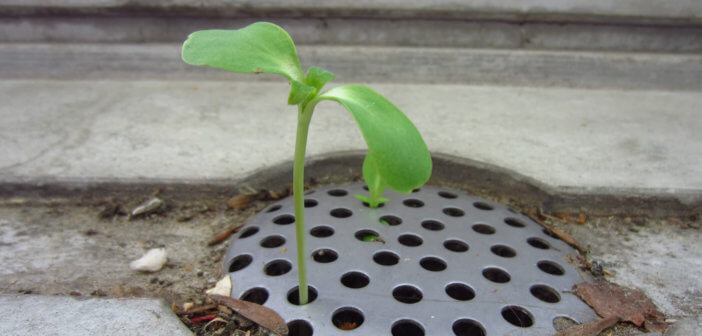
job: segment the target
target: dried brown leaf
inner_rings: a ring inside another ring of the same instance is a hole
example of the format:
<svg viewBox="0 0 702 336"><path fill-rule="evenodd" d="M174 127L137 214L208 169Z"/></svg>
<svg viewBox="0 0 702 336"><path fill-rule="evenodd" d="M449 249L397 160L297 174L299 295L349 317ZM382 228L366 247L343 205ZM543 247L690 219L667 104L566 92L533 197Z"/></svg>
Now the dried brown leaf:
<svg viewBox="0 0 702 336"><path fill-rule="evenodd" d="M224 241L239 230L244 224L243 222L239 225L228 228L225 230L217 234L208 244L208 246L211 246L216 245Z"/></svg>
<svg viewBox="0 0 702 336"><path fill-rule="evenodd" d="M554 213L554 216L560 219L565 222L566 221L570 220L571 218L570 214L564 213Z"/></svg>
<svg viewBox="0 0 702 336"><path fill-rule="evenodd" d="M581 225L584 225L587 219L587 216L584 214L580 214L576 220L575 218L575 222Z"/></svg>
<svg viewBox="0 0 702 336"><path fill-rule="evenodd" d="M623 321L632 323L639 327L644 326L647 330L660 332L664 331L667 325L664 321L664 315L658 311L656 307L648 297L642 291L621 287L603 280L598 280L593 283L585 282L575 285L574 292L577 295L596 311L596 313L605 318L616 317Z"/></svg>
<svg viewBox="0 0 702 336"><path fill-rule="evenodd" d="M282 335L287 335L289 331L285 321L274 311L266 307L250 302L235 299L231 297L214 294L209 296L217 303L225 305L241 315L265 328Z"/></svg>
<svg viewBox="0 0 702 336"><path fill-rule="evenodd" d="M238 210L243 210L249 207L254 199L255 194L241 194L230 198L227 202L227 206L233 209Z"/></svg>
<svg viewBox="0 0 702 336"><path fill-rule="evenodd" d="M615 325L619 320L619 318L613 316L608 318L600 319L596 321L584 324L576 325L569 328L561 331L553 336L597 336L604 330Z"/></svg>

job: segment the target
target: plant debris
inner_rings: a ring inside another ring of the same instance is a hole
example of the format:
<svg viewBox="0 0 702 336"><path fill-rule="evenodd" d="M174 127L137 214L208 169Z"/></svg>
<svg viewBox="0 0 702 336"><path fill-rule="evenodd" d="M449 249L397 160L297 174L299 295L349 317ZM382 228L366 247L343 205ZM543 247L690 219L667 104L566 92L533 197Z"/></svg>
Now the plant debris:
<svg viewBox="0 0 702 336"><path fill-rule="evenodd" d="M613 316L611 317L597 320L589 323L576 325L569 328L561 331L553 336L595 336L599 335L602 331L615 325L619 321L618 317Z"/></svg>
<svg viewBox="0 0 702 336"><path fill-rule="evenodd" d="M287 325L280 315L271 309L255 303L240 300L227 296L214 294L210 296L214 301L220 304L225 305L241 315L265 328L270 330L278 334L285 335L289 334Z"/></svg>
<svg viewBox="0 0 702 336"><path fill-rule="evenodd" d="M545 214L540 209L537 211L532 211L526 214L529 217L533 220L542 225L549 234L553 235L557 238L562 240L579 251L581 254L586 255L586 249L567 233L550 225L546 224L542 219L547 218L554 220L559 220L559 218L555 217Z"/></svg>
<svg viewBox="0 0 702 336"><path fill-rule="evenodd" d="M154 197L150 199L134 208L129 214L129 219L132 219L138 217L144 216L155 213L163 212L165 209L165 202L161 199L157 197Z"/></svg>
<svg viewBox="0 0 702 336"><path fill-rule="evenodd" d="M666 328L665 317L656 307L648 297L642 291L621 287L603 280L598 280L593 283L584 282L574 286L574 293L594 309L596 313L606 319L615 318L621 321L630 322L639 327L643 326L646 330L650 331L663 332Z"/></svg>
<svg viewBox="0 0 702 336"><path fill-rule="evenodd" d="M244 222L237 225L230 227L223 231L215 235L215 236L208 244L208 246L213 246L221 243L225 241L229 237L233 234L239 231L240 228L244 226Z"/></svg>
<svg viewBox="0 0 702 336"><path fill-rule="evenodd" d="M230 198L227 202L227 206L233 209L238 210L243 210L249 207L257 195L258 194L241 194Z"/></svg>
<svg viewBox="0 0 702 336"><path fill-rule="evenodd" d="M104 199L99 201L98 204L104 208L98 213L98 218L103 219L109 219L114 217L118 215L122 215L126 214L122 209L121 205L115 202L113 198Z"/></svg>

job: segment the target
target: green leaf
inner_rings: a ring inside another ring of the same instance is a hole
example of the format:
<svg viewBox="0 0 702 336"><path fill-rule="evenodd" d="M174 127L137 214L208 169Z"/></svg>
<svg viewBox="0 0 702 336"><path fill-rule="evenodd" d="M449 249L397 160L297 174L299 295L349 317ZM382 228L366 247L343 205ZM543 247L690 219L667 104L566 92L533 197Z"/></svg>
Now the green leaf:
<svg viewBox="0 0 702 336"><path fill-rule="evenodd" d="M370 198L368 202L371 208L377 208L379 204L384 202L382 196L384 191L387 186L379 172L374 159L370 154L365 157L362 169L364 178L369 191Z"/></svg>
<svg viewBox="0 0 702 336"><path fill-rule="evenodd" d="M355 194L354 197L359 200L363 202L368 204L369 207L374 208L378 208L378 205L389 201L389 199L382 197L377 198L375 201L371 200L372 199L364 195L359 194Z"/></svg>
<svg viewBox="0 0 702 336"><path fill-rule="evenodd" d="M288 100L288 104L292 105L296 105L302 103L315 95L317 91L314 87L308 86L297 81L291 79L291 88Z"/></svg>
<svg viewBox="0 0 702 336"><path fill-rule="evenodd" d="M362 237L362 240L365 242L372 242L377 238L380 236L373 234L369 234L367 235Z"/></svg>
<svg viewBox="0 0 702 336"><path fill-rule="evenodd" d="M368 146L369 150L367 158L371 158L375 167L372 173L370 168L367 176L364 162L364 177L369 185L378 178L389 187L399 192L408 193L424 184L431 176L432 162L429 152L420 134L412 122L394 105L380 94L367 87L358 85L347 85L334 88L318 96L307 106L308 110L321 100L335 100L349 110L357 123ZM371 174L378 174L377 178Z"/></svg>
<svg viewBox="0 0 702 336"><path fill-rule="evenodd" d="M326 83L332 80L336 77L333 73L327 71L319 67L314 66L309 68L307 73L305 77L305 84L314 87L319 92Z"/></svg>
<svg viewBox="0 0 702 336"><path fill-rule="evenodd" d="M303 81L303 74L293 41L287 32L277 25L266 22L257 22L241 29L235 30L205 30L192 33L185 42L182 49L182 57L185 62L192 65L209 66L239 73L270 73L283 75L290 80Z"/></svg>

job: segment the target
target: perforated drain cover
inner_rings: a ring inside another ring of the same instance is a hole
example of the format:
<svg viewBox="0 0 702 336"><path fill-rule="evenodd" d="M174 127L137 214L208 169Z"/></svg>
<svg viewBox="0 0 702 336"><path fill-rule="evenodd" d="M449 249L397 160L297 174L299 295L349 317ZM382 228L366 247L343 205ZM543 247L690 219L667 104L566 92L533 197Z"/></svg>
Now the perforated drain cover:
<svg viewBox="0 0 702 336"><path fill-rule="evenodd" d="M297 305L297 274L293 200L288 198L274 204L252 218L251 222L239 232L228 250L225 265L233 280L232 296L259 303L275 310L288 322L292 335L544 335L556 333L552 321L557 317L566 317L579 322L593 321L596 316L589 307L567 291L583 279L577 270L564 260L567 255L576 253L569 245L546 234L540 225L502 205L461 192L425 186L409 195L388 192L389 202L376 209L370 209L354 198L353 194L367 194L362 183L321 188L306 195L308 265L311 303L303 306Z"/></svg>

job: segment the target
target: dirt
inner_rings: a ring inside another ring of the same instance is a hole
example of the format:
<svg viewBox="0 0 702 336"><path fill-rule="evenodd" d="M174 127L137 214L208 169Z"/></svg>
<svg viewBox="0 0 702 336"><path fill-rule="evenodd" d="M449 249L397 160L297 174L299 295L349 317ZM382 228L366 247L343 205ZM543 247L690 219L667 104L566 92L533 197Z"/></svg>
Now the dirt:
<svg viewBox="0 0 702 336"><path fill-rule="evenodd" d="M214 245L209 244L218 234L241 226L254 214L272 202L260 197L253 198L244 210L228 207L225 199L203 199L173 202L166 193L157 196L165 201L165 208L145 216L130 218L127 212L155 196L151 195L137 195L121 199L54 199L50 200L12 199L0 199L0 265L0 293L15 293L86 296L123 296L162 297L172 303L175 310L198 335L218 335L226 332L233 335L256 335L264 333L255 324L230 314L231 321L210 323L223 309L205 298L204 291L211 287L222 277L221 260L230 239ZM699 235L698 219L649 220L645 218L591 217L584 214L571 214L577 221L554 217L541 217L549 224L570 234L598 255L603 255L601 236L593 237L592 233L628 231L631 226L640 231L662 227L684 236L692 232ZM128 264L153 247L164 247L168 254L168 262L162 270L154 273L142 273L130 270ZM620 324L604 331L603 335L637 335L644 332L628 324ZM209 308L195 314L184 312L184 305ZM520 209L518 204L509 204L526 213L538 213L538 209ZM605 263L605 271L613 265ZM588 219L582 225L582 215ZM691 308L690 314L700 313ZM648 226L635 224L643 221ZM510 200L498 200L508 204Z"/></svg>

